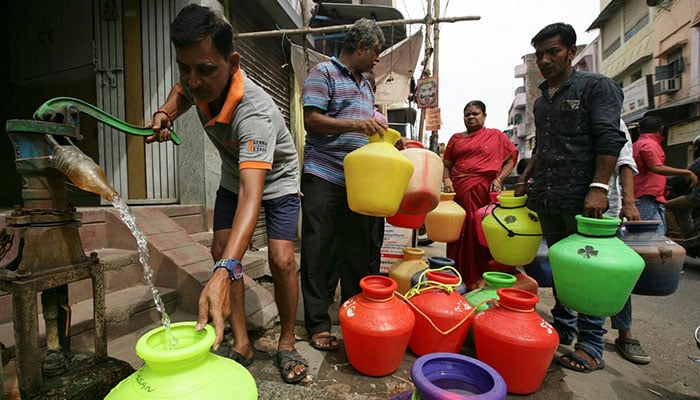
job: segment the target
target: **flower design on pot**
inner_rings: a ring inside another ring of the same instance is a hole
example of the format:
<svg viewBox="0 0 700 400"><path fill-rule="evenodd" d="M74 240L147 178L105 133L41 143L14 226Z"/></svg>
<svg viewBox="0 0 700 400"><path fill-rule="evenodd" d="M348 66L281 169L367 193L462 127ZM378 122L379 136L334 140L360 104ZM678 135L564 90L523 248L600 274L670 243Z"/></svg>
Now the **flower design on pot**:
<svg viewBox="0 0 700 400"><path fill-rule="evenodd" d="M509 224L510 224L514 223L517 219L516 217L512 215L509 215L505 217L504 221Z"/></svg>
<svg viewBox="0 0 700 400"><path fill-rule="evenodd" d="M582 255L585 258L590 258L593 256L597 256L598 254L598 250L595 250L592 246L588 245L584 246L586 247L578 249L578 254Z"/></svg>
<svg viewBox="0 0 700 400"><path fill-rule="evenodd" d="M532 213L528 213L528 217L534 222L539 222L538 216L536 214Z"/></svg>

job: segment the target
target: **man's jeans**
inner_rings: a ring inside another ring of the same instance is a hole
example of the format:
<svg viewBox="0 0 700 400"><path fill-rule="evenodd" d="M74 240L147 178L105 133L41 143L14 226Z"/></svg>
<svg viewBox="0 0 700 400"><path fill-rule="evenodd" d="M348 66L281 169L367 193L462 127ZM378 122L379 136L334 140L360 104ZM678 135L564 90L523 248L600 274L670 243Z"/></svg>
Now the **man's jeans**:
<svg viewBox="0 0 700 400"><path fill-rule="evenodd" d="M641 220L660 220L661 222L658 227L657 233L662 236L666 236L666 229L665 208L664 203L656 201L654 197L649 195L645 195L635 200L636 205L641 216Z"/></svg>

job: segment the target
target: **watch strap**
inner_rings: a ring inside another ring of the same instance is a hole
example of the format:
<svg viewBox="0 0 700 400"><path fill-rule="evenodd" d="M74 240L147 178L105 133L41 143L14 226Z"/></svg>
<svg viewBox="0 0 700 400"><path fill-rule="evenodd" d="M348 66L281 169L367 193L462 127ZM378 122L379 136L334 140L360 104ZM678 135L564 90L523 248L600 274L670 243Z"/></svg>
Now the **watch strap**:
<svg viewBox="0 0 700 400"><path fill-rule="evenodd" d="M227 270L229 274L229 277L232 281L235 280L241 279L243 271L242 265L241 261L237 259L232 259L224 258L219 260L215 263L214 270L215 271L220 268L223 268Z"/></svg>

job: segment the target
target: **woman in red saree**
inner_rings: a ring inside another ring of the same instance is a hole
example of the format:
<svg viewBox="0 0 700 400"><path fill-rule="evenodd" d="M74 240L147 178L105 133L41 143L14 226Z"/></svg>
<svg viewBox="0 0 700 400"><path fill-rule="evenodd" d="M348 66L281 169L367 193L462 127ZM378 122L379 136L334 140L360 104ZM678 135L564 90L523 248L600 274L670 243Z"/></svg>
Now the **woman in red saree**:
<svg viewBox="0 0 700 400"><path fill-rule="evenodd" d="M518 151L506 136L498 129L483 128L486 115L486 105L482 102L477 100L468 102L463 111L466 131L454 134L449 140L444 155L444 192L456 192L455 201L466 210L466 218L460 238L455 242L447 243L447 257L454 260L466 286L471 289L476 288L483 272L487 271L488 263L491 259L488 248L479 244L476 229L477 219L475 215L477 209L489 203L489 191L501 191L502 182L512 171L517 161Z"/></svg>

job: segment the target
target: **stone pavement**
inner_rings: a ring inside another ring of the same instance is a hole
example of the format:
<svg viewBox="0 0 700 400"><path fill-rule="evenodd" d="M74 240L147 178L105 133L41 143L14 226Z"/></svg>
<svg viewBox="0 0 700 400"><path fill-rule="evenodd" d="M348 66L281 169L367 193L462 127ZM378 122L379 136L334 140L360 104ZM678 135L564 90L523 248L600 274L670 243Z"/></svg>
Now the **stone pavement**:
<svg viewBox="0 0 700 400"><path fill-rule="evenodd" d="M641 340L652 359L651 364L643 366L631 364L620 357L614 350L615 331L606 334L605 369L588 374L579 373L565 369L553 362L542 386L536 393L525 396L508 395L508 398L553 399L700 399L700 364L694 364L688 359L688 355L700 355L692 339L692 332L700 322L700 260L688 259L678 291L673 296L659 297L633 296L634 310L634 335ZM270 329L250 332L256 350L254 363L248 368L257 382L260 400L311 399L385 399L411 388L410 368L417 357L408 350L399 369L389 376L378 378L364 376L355 371L349 363L342 347L337 352L321 352L310 347L303 325L303 305L300 301L297 317L297 348L309 363L309 377L299 385L283 384L274 357L280 326L276 324ZM135 368L141 367L142 361L135 355L134 346L141 334L159 325L155 322L117 337L109 337L109 356L127 361ZM554 305L550 289L541 288L537 310L545 319L549 319L549 309ZM195 320L196 315L177 309L171 316L172 322ZM436 243L425 247L426 257L435 255L444 256L444 244ZM74 349L79 351L82 345L87 351L92 348L91 337L73 338ZM271 280L263 275L257 282L261 287L272 292ZM462 354L475 356L474 348L464 348ZM330 306L336 321L339 304ZM340 328L336 323L332 332L342 338ZM560 346L556 355L569 351L568 347ZM5 371L14 369L10 364Z"/></svg>

